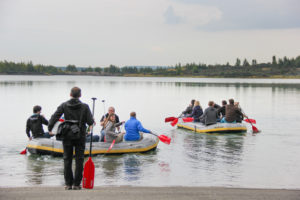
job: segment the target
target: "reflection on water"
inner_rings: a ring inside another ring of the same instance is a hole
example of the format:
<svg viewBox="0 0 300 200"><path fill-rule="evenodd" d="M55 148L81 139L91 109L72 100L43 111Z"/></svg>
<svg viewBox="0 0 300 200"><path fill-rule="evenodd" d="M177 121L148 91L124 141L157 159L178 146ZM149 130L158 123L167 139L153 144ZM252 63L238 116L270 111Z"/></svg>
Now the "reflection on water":
<svg viewBox="0 0 300 200"><path fill-rule="evenodd" d="M243 134L238 135L230 134L223 135L219 134L202 134L196 133L189 131L188 132L182 130L178 130L180 133L185 134L183 144L185 149L185 153L188 159L187 158L186 162L192 164L195 169L203 168L205 170L211 173L210 178L212 179L221 177L232 182L238 180L240 175L236 169L240 166L243 161L243 154L244 138L247 136Z"/></svg>
<svg viewBox="0 0 300 200"><path fill-rule="evenodd" d="M123 171L124 169L125 175L124 179L129 182L138 180L140 177L141 169L141 160L139 160L139 157L135 154L129 154L125 156L123 160L124 166Z"/></svg>
<svg viewBox="0 0 300 200"><path fill-rule="evenodd" d="M122 164L123 166L122 159L121 161L122 156L117 155L115 156L105 156L102 158L97 158L97 160L102 159L100 160L101 164L102 165L97 165L94 167L102 167L104 175L107 178L119 177L122 169Z"/></svg>
<svg viewBox="0 0 300 200"><path fill-rule="evenodd" d="M27 169L28 173L26 173L27 177L27 182L32 184L35 185L39 185L43 183L43 178L45 171L45 167L48 167L44 165L46 164L44 160L49 158L47 157L42 157L34 155L32 155L28 157L27 164Z"/></svg>
<svg viewBox="0 0 300 200"><path fill-rule="evenodd" d="M299 90L300 88L300 84L289 84L271 83L230 83L226 82L216 83L198 82L200 83L181 82L174 82L175 86L182 87L182 86L186 87L235 87L236 89L243 88L245 89L250 88L269 88L276 89L274 88L287 89L294 89Z"/></svg>
<svg viewBox="0 0 300 200"><path fill-rule="evenodd" d="M100 84L114 86L120 85L133 86L141 85L148 86L157 85L155 86L164 87L168 86L171 87L175 86L178 87L226 87L245 88L243 89L252 88L270 88L274 89L276 88L285 90L288 89L293 89L300 90L300 81L296 79L228 79L224 78L220 79L216 78L164 78L138 77L134 78L126 77L100 77L95 76L91 77L87 76L80 77L76 76L0 76L0 86L23 86L44 85L48 85L60 83L65 82L69 85L75 85L80 82L84 82L90 84Z"/></svg>
<svg viewBox="0 0 300 200"><path fill-rule="evenodd" d="M55 169L57 168L56 164L60 165L57 167L61 168L61 166L63 166L56 162L52 161L56 159L55 158L51 156L43 156L33 155L29 155L27 160L26 181L28 184L33 185L40 185L47 184L47 181L45 181L49 176L58 175L63 175L63 173L59 173L55 174Z"/></svg>

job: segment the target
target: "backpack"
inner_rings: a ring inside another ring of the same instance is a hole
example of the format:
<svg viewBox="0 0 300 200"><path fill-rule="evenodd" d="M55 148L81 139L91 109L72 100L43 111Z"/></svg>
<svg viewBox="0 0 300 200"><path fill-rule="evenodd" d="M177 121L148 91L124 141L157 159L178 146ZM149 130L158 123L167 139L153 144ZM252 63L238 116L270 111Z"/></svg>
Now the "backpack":
<svg viewBox="0 0 300 200"><path fill-rule="evenodd" d="M83 113L83 107L81 104L81 107L80 120L66 120L59 125L58 127L56 136L57 140L67 139L68 140L75 140L80 139L80 134L82 117Z"/></svg>
<svg viewBox="0 0 300 200"><path fill-rule="evenodd" d="M66 139L71 140L75 140L80 139L80 132L79 121L77 120L65 120L65 121L61 123L58 127L57 134L56 133L56 138L59 140Z"/></svg>

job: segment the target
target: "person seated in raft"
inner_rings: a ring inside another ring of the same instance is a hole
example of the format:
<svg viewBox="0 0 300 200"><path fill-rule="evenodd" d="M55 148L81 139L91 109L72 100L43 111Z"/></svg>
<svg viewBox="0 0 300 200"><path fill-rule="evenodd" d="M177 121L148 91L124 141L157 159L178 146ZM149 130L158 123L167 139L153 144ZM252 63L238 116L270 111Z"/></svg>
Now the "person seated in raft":
<svg viewBox="0 0 300 200"><path fill-rule="evenodd" d="M190 104L189 105L189 106L185 109L186 110L181 113L185 116L188 115L192 113L195 101L196 100L192 99Z"/></svg>
<svg viewBox="0 0 300 200"><path fill-rule="evenodd" d="M210 125L215 124L217 123L218 115L217 116L217 111L214 107L214 103L213 101L209 101L208 104L209 107L205 109L204 113L203 114L200 118L200 121L206 125L206 126Z"/></svg>
<svg viewBox="0 0 300 200"><path fill-rule="evenodd" d="M195 104L192 112L189 116L188 114L187 117L192 117L194 118L194 122L200 122L200 116L203 115L203 111L200 105L200 102L199 101L195 101Z"/></svg>
<svg viewBox="0 0 300 200"><path fill-rule="evenodd" d="M41 110L42 110L41 106L37 105L33 107L33 115L32 115L27 119L26 128L26 133L30 141L33 138L49 138L53 136L54 135L50 135L48 132L44 132L43 125L48 125L48 120L42 115L41 114ZM30 133L31 131L32 135L31 137Z"/></svg>
<svg viewBox="0 0 300 200"><path fill-rule="evenodd" d="M233 99L229 99L229 105L226 105L225 110L226 115L225 116L221 121L221 123L236 123L236 119L238 118L238 115L243 115L243 113L234 105L234 101ZM243 116L247 117L246 115Z"/></svg>
<svg viewBox="0 0 300 200"><path fill-rule="evenodd" d="M136 119L136 114L135 112L131 112L130 114L130 118L125 124L125 128L126 132L124 136L124 139L127 141L135 141L142 140L143 138L143 134L141 133L151 133L151 131L144 128L139 120Z"/></svg>
<svg viewBox="0 0 300 200"><path fill-rule="evenodd" d="M225 117L225 108L227 104L227 101L226 100L222 100L222 108L221 106L218 110L217 108L217 113L219 117L219 118L223 119L221 118Z"/></svg>
<svg viewBox="0 0 300 200"><path fill-rule="evenodd" d="M115 114L116 122L117 123L121 122L119 120L118 114L117 116L115 113L115 108L111 106L108 109L108 113L107 113L104 115L102 117L100 121L100 124L102 127L100 134L101 132L101 140L99 141L104 142L105 138L105 134L104 127L103 127L105 119L110 115L108 114ZM117 128L119 132L119 127L117 127Z"/></svg>
<svg viewBox="0 0 300 200"><path fill-rule="evenodd" d="M213 104L213 106L217 111L220 107L221 109L221 106L217 104L213 101L212 100Z"/></svg>
<svg viewBox="0 0 300 200"><path fill-rule="evenodd" d="M111 143L114 139L116 143L123 141L123 136L125 133L126 132L119 133L121 132L116 132L116 128L125 123L124 121L117 123L116 122L116 115L112 113L105 119L105 120L103 125L105 133L106 142L107 142Z"/></svg>
<svg viewBox="0 0 300 200"><path fill-rule="evenodd" d="M238 123L242 123L242 122L244 118L244 114L243 114L239 105L239 102L235 102L234 104L237 108L242 114L237 114L236 122Z"/></svg>

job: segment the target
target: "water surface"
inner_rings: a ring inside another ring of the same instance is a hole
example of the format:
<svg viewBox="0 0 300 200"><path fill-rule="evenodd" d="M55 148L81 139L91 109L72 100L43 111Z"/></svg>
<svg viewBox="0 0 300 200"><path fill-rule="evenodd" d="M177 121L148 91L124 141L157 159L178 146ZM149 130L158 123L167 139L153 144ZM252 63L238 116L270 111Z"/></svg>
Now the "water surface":
<svg viewBox="0 0 300 200"><path fill-rule="evenodd" d="M299 104L300 94L300 80L266 79L215 79L193 78L148 78L114 77L72 76L0 76L0 106L1 134L2 138L0 142L0 174L1 180L0 187L11 186L27 186L38 185L47 186L64 184L63 175L63 163L62 158L54 158L50 156L42 156L30 155L24 156L17 154L27 145L27 137L25 133L26 120L31 114L33 105L42 105L43 113L48 120L60 103L69 99L70 87L79 86L82 90L82 101L88 103L92 107L91 97L97 97L95 116L97 123L108 106L114 105L121 120L127 120L131 111L137 111L137 117L145 127L159 134L165 134L172 138L171 146L159 143L157 150L144 154L130 154L92 157L96 167L95 186L110 185L167 186L211 186L265 188L300 188L300 124L300 108ZM245 135L221 135L199 134L172 127L164 122L164 117L177 116L187 106L191 99L197 99L205 109L209 100L213 100L220 104L221 100L230 98L239 101L244 111L249 117L257 120L256 126L263 131L253 136L250 125L249 130ZM95 128L95 133L100 133L99 122Z"/></svg>

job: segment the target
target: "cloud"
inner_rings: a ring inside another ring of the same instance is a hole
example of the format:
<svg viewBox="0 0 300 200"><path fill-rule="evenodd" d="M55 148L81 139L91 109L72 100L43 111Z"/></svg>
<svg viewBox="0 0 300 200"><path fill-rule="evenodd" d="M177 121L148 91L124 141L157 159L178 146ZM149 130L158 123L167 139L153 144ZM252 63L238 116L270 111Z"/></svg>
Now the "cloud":
<svg viewBox="0 0 300 200"><path fill-rule="evenodd" d="M46 0L42 1L36 0L0 0L0 60L27 61L31 60L35 63L50 64L61 66L72 63L81 66L107 66L112 63L119 65L172 65L179 62L187 62L224 63L228 61L235 61L236 57L251 57L260 60L269 60L272 55L283 56L298 56L299 51L300 29L280 29L276 30L270 29L276 27L295 27L300 20L296 11L300 6L296 1L288 0L259 0L222 0L162 0L158 1L148 0L90 0L86 2L79 0Z"/></svg>
<svg viewBox="0 0 300 200"><path fill-rule="evenodd" d="M180 24L178 23L182 22L182 18L181 17L176 15L174 11L173 6L169 6L165 12L164 14L165 22L168 24Z"/></svg>
<svg viewBox="0 0 300 200"><path fill-rule="evenodd" d="M216 7L212 6L198 5L186 4L176 3L171 4L173 5L169 5L163 15L165 20L165 23L171 25L182 25L189 26L193 28L197 28L198 26L202 26L211 23L211 22L220 20L222 16L222 12Z"/></svg>
<svg viewBox="0 0 300 200"><path fill-rule="evenodd" d="M222 13L222 17L218 20L212 20L207 23L202 25L197 28L203 30L213 31L228 30L243 30L266 29L279 29L300 28L300 1L296 0L263 0L265 1L257 0L228 0L224 1L212 0L174 0L173 2L186 5L193 6L201 5L204 6L212 6L218 8Z"/></svg>

